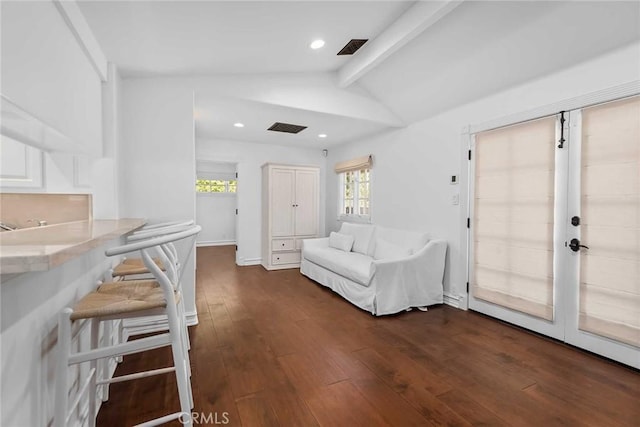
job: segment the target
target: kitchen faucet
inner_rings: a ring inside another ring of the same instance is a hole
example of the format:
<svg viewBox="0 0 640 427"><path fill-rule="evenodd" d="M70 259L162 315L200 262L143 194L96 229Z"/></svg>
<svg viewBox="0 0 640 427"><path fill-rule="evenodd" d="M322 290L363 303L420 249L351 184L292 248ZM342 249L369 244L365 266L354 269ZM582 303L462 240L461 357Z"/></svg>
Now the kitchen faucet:
<svg viewBox="0 0 640 427"><path fill-rule="evenodd" d="M7 224L0 222L0 229L4 230L5 231L13 231L18 229L18 227L13 225Z"/></svg>

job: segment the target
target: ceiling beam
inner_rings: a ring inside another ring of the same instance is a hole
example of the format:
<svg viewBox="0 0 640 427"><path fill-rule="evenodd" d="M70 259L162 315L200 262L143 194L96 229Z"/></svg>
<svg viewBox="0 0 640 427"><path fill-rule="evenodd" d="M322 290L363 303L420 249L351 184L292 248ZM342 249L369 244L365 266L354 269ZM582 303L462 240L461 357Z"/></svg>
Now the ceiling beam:
<svg viewBox="0 0 640 427"><path fill-rule="evenodd" d="M461 4L465 0L444 0L442 1L418 1L385 30L375 38L364 45L353 58L338 70L338 80L340 87L346 87L353 83L380 64L389 56L410 41L437 22Z"/></svg>
<svg viewBox="0 0 640 427"><path fill-rule="evenodd" d="M52 0L63 19L74 36L80 47L103 82L107 82L108 72L107 60L99 44L80 9L76 1L66 0Z"/></svg>

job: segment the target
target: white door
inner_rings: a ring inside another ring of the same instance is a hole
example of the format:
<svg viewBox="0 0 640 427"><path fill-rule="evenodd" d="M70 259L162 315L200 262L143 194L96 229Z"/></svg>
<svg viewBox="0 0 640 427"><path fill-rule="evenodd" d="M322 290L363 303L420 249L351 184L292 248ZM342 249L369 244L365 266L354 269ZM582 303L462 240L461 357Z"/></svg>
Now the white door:
<svg viewBox="0 0 640 427"><path fill-rule="evenodd" d="M635 97L599 105L572 112L571 117L569 207L565 254L567 261L567 310L566 341L572 344L636 367L640 369L640 97Z"/></svg>
<svg viewBox="0 0 640 427"><path fill-rule="evenodd" d="M556 189L559 174L556 165L561 165L566 156L557 146L559 127L557 117L549 117L477 134L473 146L471 176L475 178L471 186L470 257L469 281L470 285L469 302L470 308L558 339L563 339L563 318L557 315L557 305L560 301L554 265L554 252L562 243L555 238L554 222L559 199Z"/></svg>
<svg viewBox="0 0 640 427"><path fill-rule="evenodd" d="M294 198L295 184L295 171L290 169L282 169L274 168L271 172L271 226L272 236L276 237L283 236L293 236L295 232L294 228L295 196Z"/></svg>
<svg viewBox="0 0 640 427"><path fill-rule="evenodd" d="M564 126L553 118L541 119L477 134L473 143L473 159L470 176L476 178L471 186L470 271L470 308L564 341L635 367L640 367L640 96L564 113Z"/></svg>
<svg viewBox="0 0 640 427"><path fill-rule="evenodd" d="M295 234L299 236L316 236L318 232L318 174L316 171L302 170L297 170L295 174Z"/></svg>

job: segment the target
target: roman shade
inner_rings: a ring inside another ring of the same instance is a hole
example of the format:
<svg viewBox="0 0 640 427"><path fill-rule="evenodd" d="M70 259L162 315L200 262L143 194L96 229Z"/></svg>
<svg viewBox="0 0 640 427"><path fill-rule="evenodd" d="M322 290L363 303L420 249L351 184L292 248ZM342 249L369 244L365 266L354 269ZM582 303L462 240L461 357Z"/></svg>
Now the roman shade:
<svg viewBox="0 0 640 427"><path fill-rule="evenodd" d="M474 248L473 276L471 283L472 294L476 298L549 320L553 320L553 237L554 205L555 117L550 117L476 134L474 209L474 220L472 228Z"/></svg>
<svg viewBox="0 0 640 427"><path fill-rule="evenodd" d="M372 164L372 155L367 155L369 156L365 156L341 162L337 163L335 166L335 172L340 173L365 169L371 168Z"/></svg>
<svg viewBox="0 0 640 427"><path fill-rule="evenodd" d="M579 329L640 347L640 96L629 99L603 104L585 109L582 114L582 147L581 170L582 187L581 208L581 241L590 248L580 251Z"/></svg>

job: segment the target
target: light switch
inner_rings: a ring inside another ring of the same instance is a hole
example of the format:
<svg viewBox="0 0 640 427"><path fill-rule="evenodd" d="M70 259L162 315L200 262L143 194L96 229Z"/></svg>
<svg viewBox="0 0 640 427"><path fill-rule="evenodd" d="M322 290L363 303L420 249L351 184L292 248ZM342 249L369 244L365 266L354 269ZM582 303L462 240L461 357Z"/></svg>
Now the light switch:
<svg viewBox="0 0 640 427"><path fill-rule="evenodd" d="M459 205L459 193L454 193L452 197L452 204L455 205Z"/></svg>

